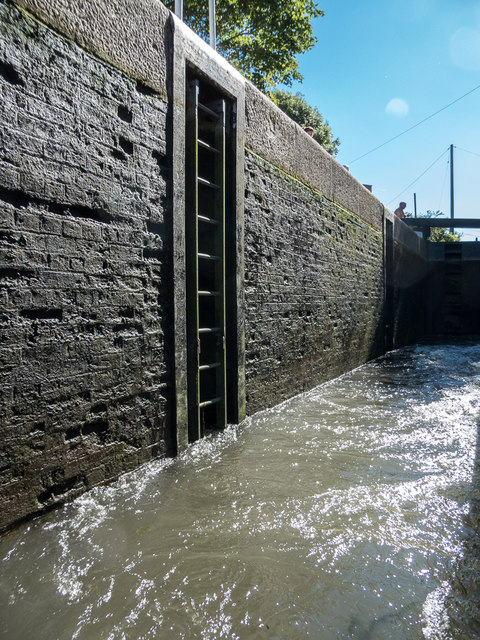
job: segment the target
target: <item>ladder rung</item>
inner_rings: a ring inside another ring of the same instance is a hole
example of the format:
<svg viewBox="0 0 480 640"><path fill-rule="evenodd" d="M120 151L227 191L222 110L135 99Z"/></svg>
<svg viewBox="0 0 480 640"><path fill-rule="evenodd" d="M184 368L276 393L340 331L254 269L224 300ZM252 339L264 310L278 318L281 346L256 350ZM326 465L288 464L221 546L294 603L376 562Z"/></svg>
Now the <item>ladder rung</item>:
<svg viewBox="0 0 480 640"><path fill-rule="evenodd" d="M203 185L213 189L218 190L220 189L220 186L203 178L200 177L200 175L197 179L199 183Z"/></svg>
<svg viewBox="0 0 480 640"><path fill-rule="evenodd" d="M205 401L200 403L199 406L201 408L206 407L212 405L221 401L222 399L221 397L217 397L210 400Z"/></svg>
<svg viewBox="0 0 480 640"><path fill-rule="evenodd" d="M221 328L219 327L205 327L203 328L199 328L199 330L198 330L200 334L217 333L221 331Z"/></svg>
<svg viewBox="0 0 480 640"><path fill-rule="evenodd" d="M200 221L214 225L218 225L219 223L218 221L209 217L201 215L198 215L198 220Z"/></svg>
<svg viewBox="0 0 480 640"><path fill-rule="evenodd" d="M220 257L215 255L202 253L198 253L198 257L204 259L206 259L216 261L220 260Z"/></svg>
<svg viewBox="0 0 480 640"><path fill-rule="evenodd" d="M198 295L201 296L216 296L220 295L220 291L211 291L201 290L203 291L198 291Z"/></svg>
<svg viewBox="0 0 480 640"><path fill-rule="evenodd" d="M205 105L199 102L198 105L199 109L203 111L212 117L216 118L217 120L220 118L220 114L218 114Z"/></svg>
<svg viewBox="0 0 480 640"><path fill-rule="evenodd" d="M217 149L206 142L198 138L198 145L204 149L216 154L220 154L221 152Z"/></svg>
<svg viewBox="0 0 480 640"><path fill-rule="evenodd" d="M199 371L204 371L209 370L220 367L221 366L221 362L214 362L216 363L212 363L204 365L200 365L199 367Z"/></svg>

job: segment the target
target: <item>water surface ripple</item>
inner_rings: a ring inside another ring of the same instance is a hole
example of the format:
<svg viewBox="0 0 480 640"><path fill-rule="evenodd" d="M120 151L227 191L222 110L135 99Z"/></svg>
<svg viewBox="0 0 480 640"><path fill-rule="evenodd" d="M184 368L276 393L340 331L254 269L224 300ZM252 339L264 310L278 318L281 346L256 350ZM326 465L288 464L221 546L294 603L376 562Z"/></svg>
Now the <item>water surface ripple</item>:
<svg viewBox="0 0 480 640"><path fill-rule="evenodd" d="M387 640L480 638L478 578L480 574L478 511L480 497L478 447L480 404L480 343L465 340L459 344L421 345L395 352L234 427L195 444L180 458L152 463L108 486L90 492L68 506L13 531L0 542L1 572L0 583L1 639L93 639L224 638Z"/></svg>

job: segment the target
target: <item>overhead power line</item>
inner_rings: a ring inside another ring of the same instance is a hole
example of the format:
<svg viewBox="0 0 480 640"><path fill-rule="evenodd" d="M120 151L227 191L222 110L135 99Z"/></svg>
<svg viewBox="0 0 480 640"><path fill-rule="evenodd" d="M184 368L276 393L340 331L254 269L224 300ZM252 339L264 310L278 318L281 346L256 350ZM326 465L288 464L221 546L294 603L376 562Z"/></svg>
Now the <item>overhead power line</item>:
<svg viewBox="0 0 480 640"><path fill-rule="evenodd" d="M422 173L396 196L390 200L387 204L387 206L396 200L406 191L412 186L432 168L445 154L449 152L449 148L448 148L442 152Z"/></svg>
<svg viewBox="0 0 480 640"><path fill-rule="evenodd" d="M379 149L383 147L419 126L440 113L453 105L469 95L480 88L480 84L461 96L443 107L435 112L426 117L414 125L405 130L367 152L361 155L346 164L350 165L359 160Z"/></svg>
<svg viewBox="0 0 480 640"><path fill-rule="evenodd" d="M480 154L478 153L473 152L459 147L454 147L459 150L475 156L480 157Z"/></svg>

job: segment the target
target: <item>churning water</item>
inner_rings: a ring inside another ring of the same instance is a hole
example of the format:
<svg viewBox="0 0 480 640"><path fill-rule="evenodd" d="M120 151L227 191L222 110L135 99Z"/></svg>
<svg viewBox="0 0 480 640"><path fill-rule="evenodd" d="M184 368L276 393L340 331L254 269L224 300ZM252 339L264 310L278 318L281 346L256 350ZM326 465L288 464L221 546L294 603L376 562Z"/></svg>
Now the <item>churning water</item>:
<svg viewBox="0 0 480 640"><path fill-rule="evenodd" d="M424 345L400 350L227 430L195 444L178 459L151 463L108 487L95 490L62 509L16 530L1 541L0 618L2 639L207 639L415 639L480 638L480 555L478 517L480 499L478 447L480 403L480 343L466 341L458 344Z"/></svg>

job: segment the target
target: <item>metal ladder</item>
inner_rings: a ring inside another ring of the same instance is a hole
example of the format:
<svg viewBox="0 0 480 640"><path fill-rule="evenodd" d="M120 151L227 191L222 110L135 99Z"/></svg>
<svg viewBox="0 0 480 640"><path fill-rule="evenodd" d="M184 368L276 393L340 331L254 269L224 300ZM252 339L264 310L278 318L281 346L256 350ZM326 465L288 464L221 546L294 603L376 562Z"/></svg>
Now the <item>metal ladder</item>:
<svg viewBox="0 0 480 640"><path fill-rule="evenodd" d="M193 441L204 436L206 428L223 429L226 425L226 360L225 337L226 333L225 302L225 99L218 98L202 101L202 86L198 78L188 81L187 90L186 156L186 234L187 276L187 376L189 415L189 440Z"/></svg>

